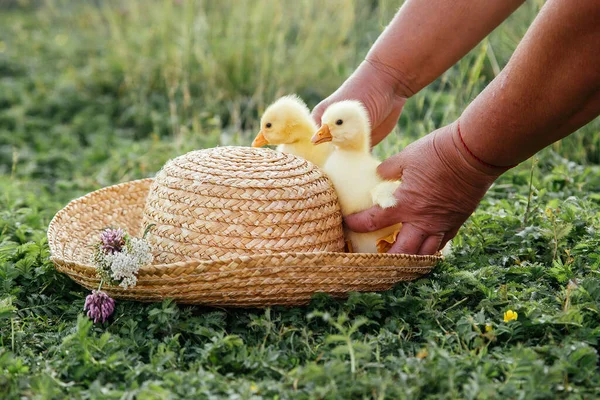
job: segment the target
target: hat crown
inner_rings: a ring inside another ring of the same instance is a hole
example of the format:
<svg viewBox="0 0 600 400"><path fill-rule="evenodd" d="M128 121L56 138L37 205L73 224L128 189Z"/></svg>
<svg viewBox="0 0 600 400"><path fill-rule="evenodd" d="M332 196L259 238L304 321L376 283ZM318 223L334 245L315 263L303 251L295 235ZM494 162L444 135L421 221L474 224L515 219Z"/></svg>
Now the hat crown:
<svg viewBox="0 0 600 400"><path fill-rule="evenodd" d="M144 207L142 228L154 224L147 237L154 250L156 262L169 263L194 259L215 259L232 256L292 252L332 252L343 251L344 244L341 213L336 193L331 183L321 170L311 163L293 155L262 148L238 147L218 147L188 153L167 162L157 175L151 187Z"/></svg>

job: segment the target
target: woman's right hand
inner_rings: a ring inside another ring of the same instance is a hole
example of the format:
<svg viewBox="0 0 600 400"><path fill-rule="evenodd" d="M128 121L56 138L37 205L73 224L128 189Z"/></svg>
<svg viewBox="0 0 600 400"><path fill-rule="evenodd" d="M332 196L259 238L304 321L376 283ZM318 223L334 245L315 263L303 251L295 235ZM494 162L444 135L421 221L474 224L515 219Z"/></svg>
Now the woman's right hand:
<svg viewBox="0 0 600 400"><path fill-rule="evenodd" d="M349 229L358 232L370 232L402 222L403 226L390 252L412 254L434 254L455 236L460 227L473 212L488 189L502 171L485 171L475 164L475 160L466 161L469 154L463 151L457 135L457 125L453 124L437 130L414 142L399 153L385 160L378 168L378 172L382 178L390 180L401 179L401 183L395 193L398 202L396 207L383 209L377 206L346 217L345 221Z"/></svg>

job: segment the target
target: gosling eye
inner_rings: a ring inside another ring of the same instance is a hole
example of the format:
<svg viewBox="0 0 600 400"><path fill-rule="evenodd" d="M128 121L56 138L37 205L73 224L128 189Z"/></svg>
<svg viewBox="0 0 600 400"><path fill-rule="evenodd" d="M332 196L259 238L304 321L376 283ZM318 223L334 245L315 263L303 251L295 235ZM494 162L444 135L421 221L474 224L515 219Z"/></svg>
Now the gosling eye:
<svg viewBox="0 0 600 400"><path fill-rule="evenodd" d="M343 124L343 120L339 119L336 121L336 125L341 125Z"/></svg>
<svg viewBox="0 0 600 400"><path fill-rule="evenodd" d="M265 125L267 129L268 128L271 128L272 126L272 125L270 122Z"/></svg>

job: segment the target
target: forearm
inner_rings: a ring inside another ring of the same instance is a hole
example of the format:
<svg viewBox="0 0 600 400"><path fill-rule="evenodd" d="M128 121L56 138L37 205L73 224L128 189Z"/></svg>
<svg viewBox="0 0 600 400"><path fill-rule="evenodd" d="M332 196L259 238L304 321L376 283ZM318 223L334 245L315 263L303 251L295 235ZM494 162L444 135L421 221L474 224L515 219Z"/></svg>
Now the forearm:
<svg viewBox="0 0 600 400"><path fill-rule="evenodd" d="M525 0L462 0L458 1L438 0L407 0L390 24L378 39L367 56L366 61L388 76L396 88L397 93L404 97L410 97L437 78L460 59L514 11Z"/></svg>
<svg viewBox="0 0 600 400"><path fill-rule="evenodd" d="M511 59L500 75L472 102L459 119L465 145L477 156L488 163L501 166L515 164L526 159L542 148L571 133L597 116L600 110L600 10L596 0L584 0L572 1L550 0L545 5Z"/></svg>

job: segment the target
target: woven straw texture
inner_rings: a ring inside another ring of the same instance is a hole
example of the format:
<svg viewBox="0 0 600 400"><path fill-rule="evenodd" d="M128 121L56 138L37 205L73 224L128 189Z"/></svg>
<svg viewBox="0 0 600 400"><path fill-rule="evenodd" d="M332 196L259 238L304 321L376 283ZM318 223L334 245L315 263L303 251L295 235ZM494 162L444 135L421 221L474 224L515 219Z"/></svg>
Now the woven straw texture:
<svg viewBox="0 0 600 400"><path fill-rule="evenodd" d="M156 253L157 261L162 263L240 255L269 254L284 252L307 252L342 251L344 246L342 218L335 191L329 181L318 168L303 159L279 152L240 147L223 147L188 153L171 161L158 173L150 190L145 209L144 226L155 224L148 237Z"/></svg>
<svg viewBox="0 0 600 400"><path fill-rule="evenodd" d="M299 305L307 303L315 292L325 292L340 298L352 291L377 291L390 289L397 282L415 279L430 272L440 258L435 256L376 254L349 254L341 252L344 246L341 216L336 196L329 181L317 167L300 158L266 149L224 147L188 153L167 163L154 179L139 180L104 188L72 201L53 218L48 230L49 245L56 268L87 288L96 289L100 282L91 263L93 251L91 246L105 227L120 227L135 235L140 235L148 224L156 224L147 236L154 249L155 263L139 270L137 286L126 289L104 285L103 289L114 298L144 301L157 301L173 297L178 303L229 306Z"/></svg>

